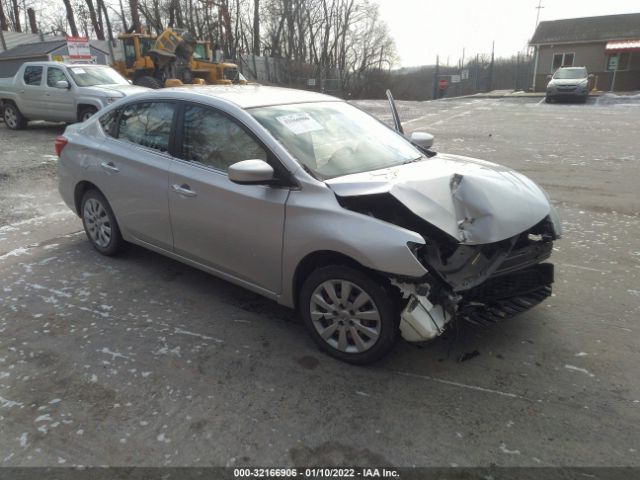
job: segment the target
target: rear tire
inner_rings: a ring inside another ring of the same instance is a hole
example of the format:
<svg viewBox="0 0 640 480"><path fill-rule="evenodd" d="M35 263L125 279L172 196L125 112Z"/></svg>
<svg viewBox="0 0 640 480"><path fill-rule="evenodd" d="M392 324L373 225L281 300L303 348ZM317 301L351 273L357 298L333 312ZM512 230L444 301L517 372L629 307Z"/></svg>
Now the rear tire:
<svg viewBox="0 0 640 480"><path fill-rule="evenodd" d="M398 331L398 311L390 294L377 282L361 271L342 265L333 265L314 270L305 281L301 289L299 299L299 311L315 342L326 352L336 358L352 364L367 364L375 361L386 355L394 345Z"/></svg>
<svg viewBox="0 0 640 480"><path fill-rule="evenodd" d="M100 253L106 256L112 256L118 254L126 245L122 237L114 214L106 198L97 190L92 189L85 192L82 199L80 211L83 224L86 234L95 249Z"/></svg>
<svg viewBox="0 0 640 480"><path fill-rule="evenodd" d="M163 86L161 82L157 79L151 76L142 76L135 79L134 84L136 85L153 89L161 89Z"/></svg>
<svg viewBox="0 0 640 480"><path fill-rule="evenodd" d="M28 121L21 113L18 108L14 103L10 102L5 104L3 110L3 118L6 125L9 129L14 130L21 130L26 128Z"/></svg>

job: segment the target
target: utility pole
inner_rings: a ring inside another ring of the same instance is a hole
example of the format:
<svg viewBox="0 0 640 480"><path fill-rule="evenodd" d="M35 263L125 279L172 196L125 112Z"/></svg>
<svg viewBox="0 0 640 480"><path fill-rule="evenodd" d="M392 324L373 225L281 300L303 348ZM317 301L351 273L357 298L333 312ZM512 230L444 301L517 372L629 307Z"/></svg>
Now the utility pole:
<svg viewBox="0 0 640 480"><path fill-rule="evenodd" d="M542 4L542 0L539 0L538 5L539 6L535 7L537 9L536 22L535 26L537 27L539 23L539 21L540 13L541 9L545 8Z"/></svg>
<svg viewBox="0 0 640 480"><path fill-rule="evenodd" d="M534 93L536 90L536 80L538 64L539 54L539 46L535 44L534 49L534 56L535 54L533 72L532 85L531 89ZM538 27L541 9L543 9L542 0L538 0L538 6L536 7L537 11L536 19L536 23L535 27Z"/></svg>
<svg viewBox="0 0 640 480"><path fill-rule="evenodd" d="M438 98L438 92L439 70L439 55L437 55L436 60L436 64L434 73L433 88L433 95L432 97L434 100Z"/></svg>
<svg viewBox="0 0 640 480"><path fill-rule="evenodd" d="M517 52L517 57L515 75L515 91L518 91L519 81L519 77L520 57L520 52Z"/></svg>
<svg viewBox="0 0 640 480"><path fill-rule="evenodd" d="M488 87L487 91L491 91L492 89L493 84L494 68L494 59L495 45L495 41L493 41L492 44L492 50L490 67L489 72Z"/></svg>

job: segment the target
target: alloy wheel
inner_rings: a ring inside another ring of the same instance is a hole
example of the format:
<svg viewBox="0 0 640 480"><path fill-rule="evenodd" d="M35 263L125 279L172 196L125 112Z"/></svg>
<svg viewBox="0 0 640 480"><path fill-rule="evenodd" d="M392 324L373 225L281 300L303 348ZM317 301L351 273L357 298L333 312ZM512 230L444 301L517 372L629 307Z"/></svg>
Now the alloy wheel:
<svg viewBox="0 0 640 480"><path fill-rule="evenodd" d="M89 198L85 203L83 211L83 218L92 241L98 246L106 249L111 241L111 224L108 213L103 205L96 198Z"/></svg>
<svg viewBox="0 0 640 480"><path fill-rule="evenodd" d="M11 128L16 128L16 127L18 123L17 114L13 107L11 106L6 106L4 112L4 119L6 124Z"/></svg>
<svg viewBox="0 0 640 480"><path fill-rule="evenodd" d="M381 331L381 318L379 310L372 298L364 290L354 283L340 279L332 279L321 283L313 292L310 303L310 311L312 324L322 339L333 348L345 353L362 353L372 348L379 339Z"/></svg>

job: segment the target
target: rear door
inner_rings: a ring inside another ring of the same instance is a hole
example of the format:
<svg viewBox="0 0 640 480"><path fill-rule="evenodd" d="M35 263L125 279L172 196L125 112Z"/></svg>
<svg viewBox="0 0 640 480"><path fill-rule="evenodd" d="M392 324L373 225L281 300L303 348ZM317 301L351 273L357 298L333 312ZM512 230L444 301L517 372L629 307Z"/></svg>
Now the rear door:
<svg viewBox="0 0 640 480"><path fill-rule="evenodd" d="M169 101L158 100L132 103L119 110L110 112L99 119L107 138L100 146L100 160L98 165L99 185L113 209L124 236L142 243L170 251L174 248L168 210L168 175L171 158L168 152L176 103Z"/></svg>
<svg viewBox="0 0 640 480"><path fill-rule="evenodd" d="M187 258L248 283L264 293L279 293L281 288L281 262L285 207L290 188L259 185L239 185L230 181L227 174L228 167L241 160L260 159L270 162L278 172L277 162L262 144L243 126L227 114L210 107L186 103L178 125L176 155L181 158L173 161L169 178L169 204L175 252Z"/></svg>
<svg viewBox="0 0 640 480"><path fill-rule="evenodd" d="M72 86L73 84L62 68L49 66L46 73L45 96L45 101L49 119L69 121L67 122L73 122L77 120L77 115L75 103L75 94ZM57 81L65 81L69 84L69 88L65 89L56 88Z"/></svg>
<svg viewBox="0 0 640 480"><path fill-rule="evenodd" d="M17 80L22 84L18 91L20 99L18 107L23 115L30 119L37 120L46 118L47 111L44 99L45 95L43 84L44 84L44 66L26 66L21 79Z"/></svg>

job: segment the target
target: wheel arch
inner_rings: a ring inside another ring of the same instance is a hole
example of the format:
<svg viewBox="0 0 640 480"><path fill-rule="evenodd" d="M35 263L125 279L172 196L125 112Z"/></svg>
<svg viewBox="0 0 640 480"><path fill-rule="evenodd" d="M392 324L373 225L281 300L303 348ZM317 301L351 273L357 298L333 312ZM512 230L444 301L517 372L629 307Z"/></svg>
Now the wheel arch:
<svg viewBox="0 0 640 480"><path fill-rule="evenodd" d="M294 273L291 286L294 308L298 310L300 292L305 281L314 270L321 267L331 265L339 265L348 266L362 272L383 283L389 281L382 273L366 267L348 255L336 251L328 250L319 250L307 254L298 264Z"/></svg>
<svg viewBox="0 0 640 480"><path fill-rule="evenodd" d="M87 109L91 109L95 110L96 114L100 109L100 106L90 103L80 103L77 105L76 112L76 116L78 120L82 119L80 117L83 110Z"/></svg>
<svg viewBox="0 0 640 480"><path fill-rule="evenodd" d="M102 191L94 184L92 182L83 180L77 183L74 190L74 205L77 215L81 217L81 205L82 199L85 193L89 190L96 190L102 195L106 197Z"/></svg>

